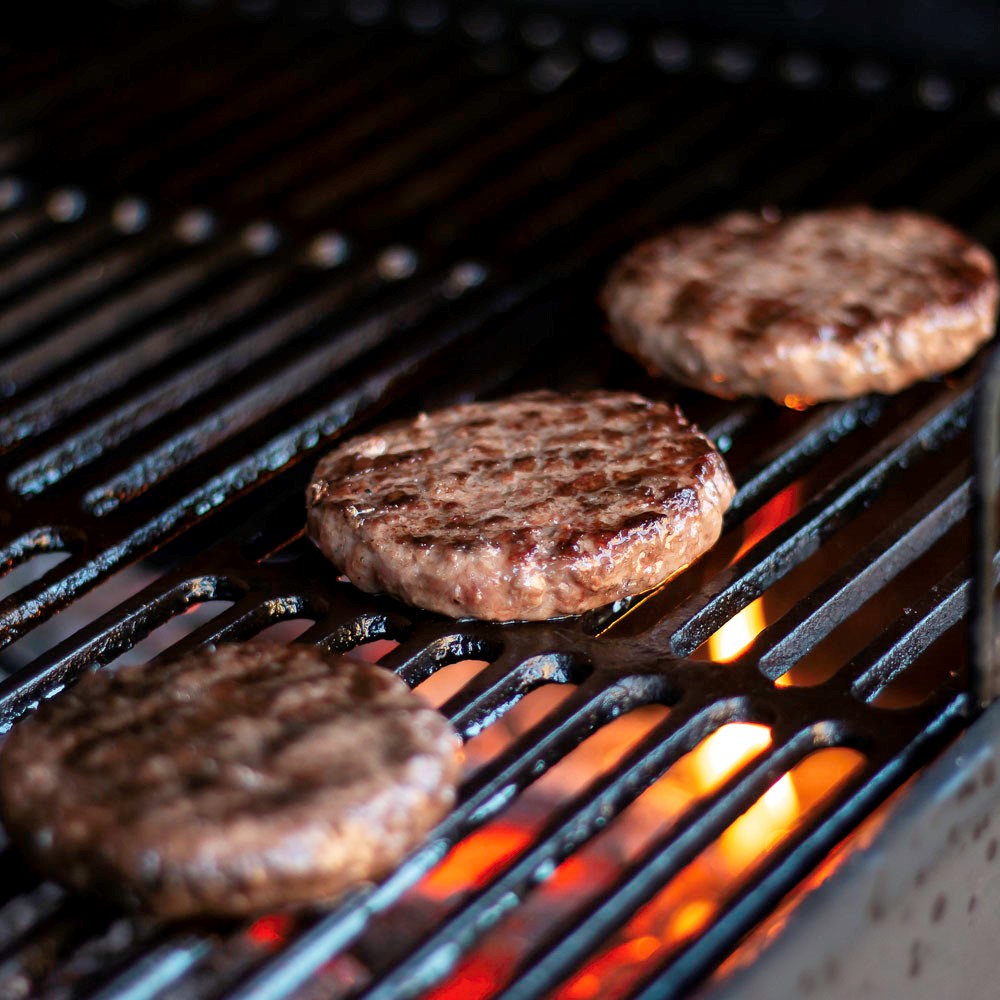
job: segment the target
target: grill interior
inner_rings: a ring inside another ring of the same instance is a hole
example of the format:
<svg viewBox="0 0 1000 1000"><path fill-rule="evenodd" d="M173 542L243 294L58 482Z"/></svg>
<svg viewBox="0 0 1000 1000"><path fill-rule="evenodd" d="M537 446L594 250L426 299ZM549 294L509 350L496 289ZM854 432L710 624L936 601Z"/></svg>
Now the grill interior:
<svg viewBox="0 0 1000 1000"><path fill-rule="evenodd" d="M196 607L203 617L169 652L307 620L299 640L345 651L382 639L400 643L380 660L414 686L458 660L489 663L442 706L467 739L486 731L534 689L563 684L573 692L466 781L458 809L395 874L321 912L302 915L265 947L258 924L164 927L104 910L37 881L9 849L0 854L0 993L12 996L415 996L445 979L461 957L706 736L733 721L770 726L771 745L649 844L612 884L538 938L491 995L534 996L556 987L790 769L820 748L851 747L864 758L837 795L809 813L732 894L704 931L644 967L635 995L679 996L699 982L852 827L958 729L971 710L960 621L967 605L970 411L979 365L890 399L873 397L799 412L755 402L724 403L653 381L606 343L593 296L613 256L668 222L770 203L789 208L856 202L912 206L941 215L997 250L1000 216L993 199L1000 101L982 85L826 53L820 56L489 9L358 2L213 10L157 5L17 27L0 63L0 335L3 601L0 708L5 726L95 663L107 664ZM625 387L677 401L723 448L740 489L717 549L652 595L567 622L505 626L450 622L354 591L302 539L304 488L316 459L342 433L422 407L536 387ZM388 957L368 937L411 887L595 731L647 704L670 709L638 744L553 813L522 852ZM705 662L704 642L759 597L769 610L766 627L732 664ZM365 974L341 983L330 958L351 953Z"/></svg>

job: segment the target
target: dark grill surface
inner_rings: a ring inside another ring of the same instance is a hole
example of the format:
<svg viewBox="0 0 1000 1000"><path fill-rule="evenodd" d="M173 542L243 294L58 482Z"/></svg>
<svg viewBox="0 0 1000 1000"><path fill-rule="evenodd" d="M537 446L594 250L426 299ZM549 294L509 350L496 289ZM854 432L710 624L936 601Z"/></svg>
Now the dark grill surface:
<svg viewBox="0 0 1000 1000"><path fill-rule="evenodd" d="M968 421L978 366L891 399L869 398L798 413L755 402L723 403L652 381L606 343L592 299L613 255L666 223L769 202L790 208L863 201L937 212L997 249L998 97L975 84L874 65L528 16L514 23L492 10L354 3L324 15L322 4L218 12L153 5L87 20L29 23L8 38L0 65L0 470L0 561L24 577L0 604L5 673L0 700L5 725L94 663L108 663L197 604L233 602L171 649L251 636L278 622L308 619L302 640L345 651L378 638L401 643L381 661L415 684L462 658L490 662L443 707L466 738L487 729L527 693L545 684L575 684L572 695L466 782L460 806L419 852L380 886L359 890L325 913L302 916L279 948L252 948L246 925L166 928L106 911L37 882L9 849L0 855L0 995L276 997L296 991L336 953L364 954L369 975L355 991L374 999L416 995L443 978L469 947L704 737L729 721L770 725L772 745L653 842L607 891L538 939L503 994L534 997L560 983L789 769L820 747L854 747L865 759L838 796L810 813L701 934L649 971L639 993L673 997L694 985L864 816L960 726L970 711L959 624L967 604ZM622 386L678 401L724 448L740 489L717 550L649 598L563 623L501 626L449 622L353 591L302 539L303 491L316 458L344 432L425 406L541 386ZM626 757L555 812L529 847L389 962L367 943L370 926L447 853L606 722L648 703L671 711ZM51 617L140 559L155 581L51 648ZM697 651L727 620L763 594L778 613L735 664L712 665ZM801 505L737 558L754 518L789 489Z"/></svg>

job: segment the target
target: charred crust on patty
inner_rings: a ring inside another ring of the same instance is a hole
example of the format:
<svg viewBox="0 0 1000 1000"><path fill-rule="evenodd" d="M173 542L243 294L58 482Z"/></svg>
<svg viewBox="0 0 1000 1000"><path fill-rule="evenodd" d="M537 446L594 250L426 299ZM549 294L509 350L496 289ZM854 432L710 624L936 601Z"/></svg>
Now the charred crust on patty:
<svg viewBox="0 0 1000 1000"><path fill-rule="evenodd" d="M722 397L764 395L782 403L847 398L874 391L895 392L919 380L950 371L965 362L994 332L997 302L996 266L988 251L941 221L912 211L879 212L864 206L793 215L732 213L703 226L682 226L637 246L614 268L600 296L613 339L651 371Z"/></svg>
<svg viewBox="0 0 1000 1000"><path fill-rule="evenodd" d="M449 615L497 620L542 619L578 613L650 589L702 554L717 538L734 488L721 456L676 408L631 394L596 390L565 394L536 392L494 402L465 404L391 425L340 445L319 463L307 495L308 531L322 552L363 591L388 593L417 606ZM378 468L359 461L359 456L377 454L384 460Z"/></svg>
<svg viewBox="0 0 1000 1000"><path fill-rule="evenodd" d="M281 906L325 901L360 883L385 876L453 806L460 763L460 741L446 720L387 670L304 646L257 641L195 652L170 663L91 673L13 727L0 754L0 814L11 840L40 872L68 886L165 917L242 916Z"/></svg>

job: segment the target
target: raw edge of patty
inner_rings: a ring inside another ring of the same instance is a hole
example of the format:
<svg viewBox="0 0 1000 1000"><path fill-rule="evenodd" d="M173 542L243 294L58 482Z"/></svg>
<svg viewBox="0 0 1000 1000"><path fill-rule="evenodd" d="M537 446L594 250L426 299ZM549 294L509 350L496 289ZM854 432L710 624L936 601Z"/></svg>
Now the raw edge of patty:
<svg viewBox="0 0 1000 1000"><path fill-rule="evenodd" d="M452 616L496 620L539 620L579 613L651 589L700 556L717 541L734 488L721 455L675 408L631 394L598 390L564 395L541 391L490 403L465 404L397 423L342 444L319 463L307 494L308 531L323 553L362 591L389 593L410 604Z"/></svg>
<svg viewBox="0 0 1000 1000"><path fill-rule="evenodd" d="M453 806L460 764L459 739L445 719L386 670L307 647L259 641L199 651L168 664L90 674L13 727L0 754L0 813L11 839L41 872L68 886L167 917L252 914L274 907L327 900L358 884L387 874Z"/></svg>
<svg viewBox="0 0 1000 1000"><path fill-rule="evenodd" d="M878 212L862 206L783 217L736 212L703 226L682 226L637 246L614 267L601 295L613 339L651 371L724 398L762 395L796 408L823 400L850 398L869 392L894 393L920 380L949 372L968 360L994 333L997 305L996 265L989 252L940 220L911 211ZM863 256L866 232L891 248L894 234L903 246L895 259L866 267ZM796 288L814 294L810 281L826 289L826 307L811 311L809 302L796 302ZM794 225L816 238L782 259L783 244ZM734 256L745 252L745 267L734 265ZM757 283L747 277L770 273ZM786 278L773 279L783 269Z"/></svg>

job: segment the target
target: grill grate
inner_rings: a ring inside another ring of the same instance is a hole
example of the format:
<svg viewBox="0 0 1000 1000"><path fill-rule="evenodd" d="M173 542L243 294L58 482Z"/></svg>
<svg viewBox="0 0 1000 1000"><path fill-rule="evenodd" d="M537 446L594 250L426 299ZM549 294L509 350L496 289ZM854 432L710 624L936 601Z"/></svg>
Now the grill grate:
<svg viewBox="0 0 1000 1000"><path fill-rule="evenodd" d="M530 691L547 684L574 684L571 696L464 784L461 803L430 841L381 885L357 891L328 912L299 918L292 939L271 954L249 947L246 926L162 928L74 901L25 874L9 849L0 854L0 989L63 996L274 996L293 992L334 955L365 941L370 925L448 853L600 727L642 704L668 705L670 712L618 765L565 804L524 852L413 944L407 955L357 988L366 998L416 995L442 978L466 950L683 755L728 721L770 726L773 744L649 846L597 900L544 933L505 986L504 997L535 996L556 986L792 766L820 747L855 747L865 761L838 796L807 817L701 935L651 967L639 995L677 996L704 977L807 871L960 725L973 705L940 645L954 640L967 603L968 429L978 367L896 397L832 404L799 414L681 394L681 403L724 448L740 488L717 551L651 597L567 623L505 626L444 622L342 585L301 537L303 489L314 461L338 435L386 413L537 385L607 384L666 394L605 344L590 300L612 255L667 222L770 201L792 206L852 200L905 202L944 215L996 247L1000 217L988 198L997 170L995 117L972 89L947 110L920 106L909 81L866 96L850 66L831 59L816 78L770 71L774 56L658 36L649 52L576 44L574 31L545 32L464 16L428 35L413 6L368 28L287 17L270 25L155 5L110 17L105 36L78 24L87 45L20 45L3 64L0 212L0 374L8 398L0 417L0 561L8 571L44 553L67 557L0 602L9 676L0 683L0 713L6 725L96 662L108 663L187 610L214 600L233 603L171 649L251 636L280 621L310 620L301 640L344 651L380 638L401 643L381 660L413 685L467 657L490 664L442 707L467 739L490 727ZM51 616L142 558L157 560L155 582L21 667L15 655ZM735 613L784 588L786 606L733 665L712 666L688 658ZM857 631L860 641L818 685L775 684L825 638ZM803 507L737 558L747 521L787 488L801 490ZM885 694L927 660L934 677L925 698L887 708ZM924 582L905 610L886 584L912 572ZM379 7L352 5L355 20L378 16Z"/></svg>

